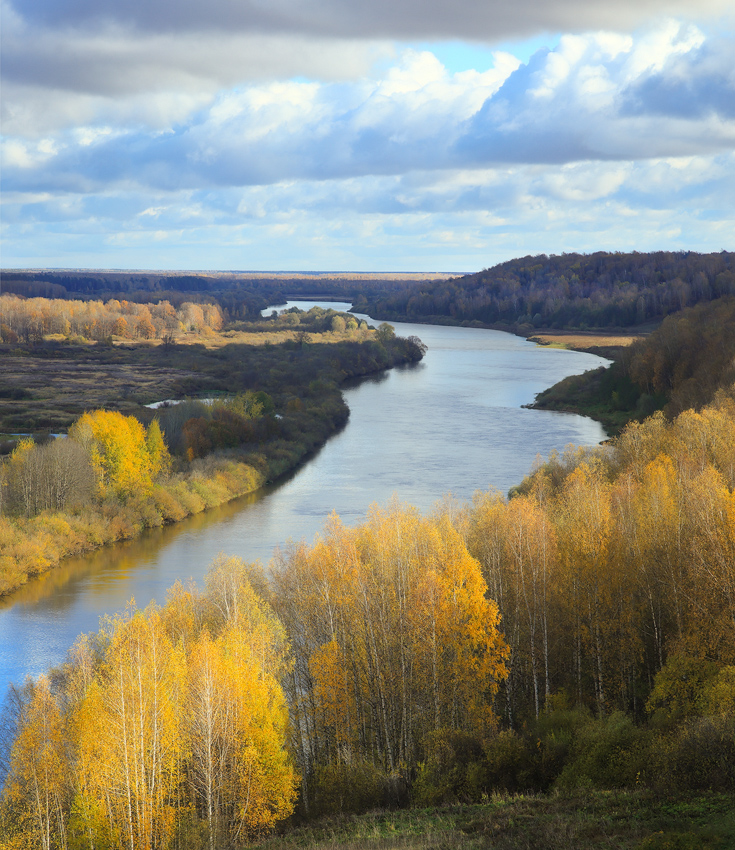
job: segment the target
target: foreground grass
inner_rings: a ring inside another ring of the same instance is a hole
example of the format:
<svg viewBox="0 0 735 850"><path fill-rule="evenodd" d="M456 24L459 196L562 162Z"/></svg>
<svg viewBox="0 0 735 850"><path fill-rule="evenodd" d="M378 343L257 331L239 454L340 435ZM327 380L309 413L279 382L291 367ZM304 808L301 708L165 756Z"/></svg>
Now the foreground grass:
<svg viewBox="0 0 735 850"><path fill-rule="evenodd" d="M291 829L254 845L255 850L274 850L278 848L307 848L311 850L472 850L592 850L607 848L626 850L701 850L735 848L735 802L732 795L719 793L681 794L664 795L660 793L640 790L530 796L496 796L482 804L452 806L434 809L415 809L322 819L316 823Z"/></svg>

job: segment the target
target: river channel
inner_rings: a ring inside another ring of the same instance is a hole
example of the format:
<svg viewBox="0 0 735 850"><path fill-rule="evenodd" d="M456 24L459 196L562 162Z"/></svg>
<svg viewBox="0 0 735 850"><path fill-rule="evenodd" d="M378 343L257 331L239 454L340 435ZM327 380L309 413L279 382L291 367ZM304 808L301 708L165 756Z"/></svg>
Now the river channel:
<svg viewBox="0 0 735 850"><path fill-rule="evenodd" d="M476 490L494 488L505 492L528 473L537 457L570 444L593 445L605 438L600 424L580 416L521 408L543 389L566 377L606 363L593 355L538 346L516 336L491 330L394 323L398 335L418 335L430 349L421 364L394 369L345 389L351 413L347 426L296 472L278 484L172 526L147 532L144 537L65 562L61 568L33 581L0 604L0 696L10 681L21 683L27 674L37 675L62 662L78 634L98 629L100 616L122 610L131 598L142 608L153 599L164 603L167 589L178 579L200 581L218 552L267 563L276 547L291 539L311 541L333 510L349 525L359 521L372 503L385 504L394 496L425 511L448 494L468 501ZM314 303L293 302L306 309ZM345 304L321 305L347 309Z"/></svg>

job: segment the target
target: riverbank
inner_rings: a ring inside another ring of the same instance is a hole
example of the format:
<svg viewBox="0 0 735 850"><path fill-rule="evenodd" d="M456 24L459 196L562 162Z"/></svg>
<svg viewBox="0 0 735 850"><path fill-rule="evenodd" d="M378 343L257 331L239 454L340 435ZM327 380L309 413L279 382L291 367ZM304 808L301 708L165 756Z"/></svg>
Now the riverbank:
<svg viewBox="0 0 735 850"><path fill-rule="evenodd" d="M111 498L94 505L82 506L72 511L44 511L30 518L0 516L0 597L10 595L31 579L58 567L65 558L83 554L113 543L138 537L144 530L180 521L190 516L259 489L265 482L264 475L248 464L221 458L210 458L196 464L188 476L178 474L156 484L149 493L124 501Z"/></svg>
<svg viewBox="0 0 735 850"><path fill-rule="evenodd" d="M639 340L644 338L649 334L636 329L625 329L618 331L573 331L562 329L549 329L539 333L534 333L525 337L530 341L540 345L592 353L610 360L616 360L620 358L624 350Z"/></svg>
<svg viewBox="0 0 735 850"><path fill-rule="evenodd" d="M583 374L568 377L539 393L533 403L522 405L525 409L544 410L581 415L600 422L608 437L617 436L631 419L651 414L661 404L644 400L644 407L636 410L636 403L640 395L629 384L618 380L618 372L605 367L601 367ZM546 329L539 333L529 325L510 325L506 323L485 324L478 321L460 321L438 316L436 322L417 320L416 324L488 329L509 333L545 347L575 351L596 355L616 363L620 361L629 347L647 338L653 328L594 331L582 331L562 329Z"/></svg>
<svg viewBox="0 0 735 850"><path fill-rule="evenodd" d="M53 418L70 424L72 411L87 406L89 400L70 379L73 364L88 364L82 380L94 390L94 401L106 400L115 409L114 384L90 380L100 367L100 352L106 359L106 370L122 370L134 377L142 357L149 367L143 372L144 389L123 399L134 414L149 422L157 414L141 405L150 399L147 378L153 363L162 358L168 363L169 385L157 385L162 397L174 397L187 387L201 394L231 392L254 388L268 402L269 410L257 420L237 426L231 414L210 423L195 410L187 433L187 422L172 422L166 435L170 447L178 439L172 474L157 478L153 487L123 497L109 493L80 501L62 510L22 510L23 505L16 505L12 514L0 516L0 595L8 595L35 576L57 567L62 560L119 541L135 538L146 529L173 523L261 488L295 470L345 425L350 413L340 388L348 379L362 378L420 360L424 351L419 342L401 339L386 331L355 330L351 335L342 318L335 331L307 334L308 322L298 337L292 329L281 344L224 344L218 347L193 346L118 348L39 346L30 346L15 357L36 375L39 361L60 359L64 368L47 370L47 383L38 385L21 401L30 406L29 418L42 423L43 410L54 393L56 375L64 389L53 411ZM332 323L331 311L321 311L319 319ZM22 374L13 373L14 381L23 381Z"/></svg>
<svg viewBox="0 0 735 850"><path fill-rule="evenodd" d="M83 554L113 543L138 537L146 530L172 524L250 493L293 472L347 423L349 410L340 392L334 391L318 405L309 400L293 406L278 422L278 430L270 439L255 446L220 451L189 461L178 459L174 472L159 478L151 488L125 498L112 493L103 498L77 505L70 510L42 511L34 516L0 516L0 596L7 596L34 577L56 568L66 558Z"/></svg>
<svg viewBox="0 0 735 850"><path fill-rule="evenodd" d="M613 360L618 359L624 350L636 341L646 337L658 326L654 323L640 326L583 330L560 327L544 328L540 330L530 323L520 322L484 322L474 319L456 319L448 316L408 317L399 313L383 310L377 311L377 315L369 314L363 305L357 304L352 309L356 312L368 315L375 321L406 322L422 325L435 325L448 327L479 328L502 331L521 337L538 344L590 353Z"/></svg>
<svg viewBox="0 0 735 850"><path fill-rule="evenodd" d="M67 511L43 511L33 517L16 517L0 516L0 597L9 595L32 578L58 567L65 558L80 555L120 541L133 539L149 529L171 524L258 490L293 472L347 423L349 410L341 394L316 410L313 405L302 405L280 421L281 432L291 436L290 440L277 437L250 450L243 449L214 453L187 463L178 462L179 471L158 480L150 491L123 500L114 496Z"/></svg>

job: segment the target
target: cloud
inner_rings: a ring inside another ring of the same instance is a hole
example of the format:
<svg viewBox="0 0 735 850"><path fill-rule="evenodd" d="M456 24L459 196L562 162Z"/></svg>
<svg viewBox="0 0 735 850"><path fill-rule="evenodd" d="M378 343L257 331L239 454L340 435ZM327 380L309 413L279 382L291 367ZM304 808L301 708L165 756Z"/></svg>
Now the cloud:
<svg viewBox="0 0 735 850"><path fill-rule="evenodd" d="M231 31L306 35L315 37L413 39L432 37L486 40L531 35L543 30L571 32L599 28L629 30L652 16L686 14L695 10L699 15L724 13L730 9L729 0L698 0L695 8L690 0L594 0L517 0L512 4L499 0L400 0L374 0L370 3L356 3L351 0L240 0L236 3L224 0L125 0L37 0L27 4L14 0L13 9L36 27L90 29L114 24L139 32L186 32Z"/></svg>
<svg viewBox="0 0 735 850"><path fill-rule="evenodd" d="M635 159L643 157L688 155L693 153L730 149L735 143L733 108L732 48L723 42L706 43L699 29L671 21L638 39L607 34L563 37L554 53L537 53L530 62L513 73L495 96L487 100L457 144L460 151L479 163L491 161L532 161L558 163L588 159ZM669 93L690 85L690 80L697 80L694 88L707 92L707 110L669 109ZM704 52L710 59L705 65L699 61ZM655 93L665 92L668 96L658 100Z"/></svg>
<svg viewBox="0 0 735 850"><path fill-rule="evenodd" d="M586 161L620 161L713 154L735 148L734 76L729 44L709 41L695 27L671 22L638 39L605 33L563 37L555 51L538 51L526 65L499 53L494 69L450 74L430 52L407 51L379 80L368 77L341 83L282 81L227 90L183 122L163 130L139 125L129 129L102 127L55 134L34 141L9 138L3 180L7 190L89 192L118 187L172 191L273 184L286 180L331 180L372 175L397 175L414 171L475 169L504 164L564 164ZM682 91L681 103L673 96Z"/></svg>
<svg viewBox="0 0 735 850"><path fill-rule="evenodd" d="M263 268L477 268L510 256L540 251L681 247L712 251L731 246L735 215L735 65L731 38L671 17L677 10L700 16L731 12L731 1L623 0L619 2L500 0L395 0L361 4L346 0L216 0L210 3L119 0L2 0L4 262L16 265L68 265ZM410 49L396 40L470 38L485 45L544 31L564 34L523 62L496 48L489 68L451 73L430 50Z"/></svg>
<svg viewBox="0 0 735 850"><path fill-rule="evenodd" d="M702 120L714 115L727 119L735 119L735 63L732 58L732 45L718 39L710 43L698 43L692 50L671 55L660 66L643 74L624 91L621 112L633 116L647 114L694 120Z"/></svg>
<svg viewBox="0 0 735 850"><path fill-rule="evenodd" d="M5 261L20 266L94 266L140 268L326 268L475 270L510 257L539 252L556 253L563 251L688 249L715 251L730 247L735 219L735 155L664 159L635 163L586 162L564 166L516 165L481 170L430 172L324 181L292 181L218 191L132 192L56 197L15 197L3 224L13 248Z"/></svg>
<svg viewBox="0 0 735 850"><path fill-rule="evenodd" d="M11 132L20 131L22 117L26 132L42 132L52 119L89 109L89 98L121 99L148 94L212 96L219 88L260 81L301 76L325 81L363 77L375 62L390 55L396 41L465 39L490 46L511 38L524 38L543 33L578 33L602 29L628 33L654 16L694 15L703 18L733 13L730 0L655 0L516 0L454 0L373 0L369 3L340 0L137 0L2 0L2 70L6 108L2 119ZM61 98L82 100L45 113L49 91Z"/></svg>

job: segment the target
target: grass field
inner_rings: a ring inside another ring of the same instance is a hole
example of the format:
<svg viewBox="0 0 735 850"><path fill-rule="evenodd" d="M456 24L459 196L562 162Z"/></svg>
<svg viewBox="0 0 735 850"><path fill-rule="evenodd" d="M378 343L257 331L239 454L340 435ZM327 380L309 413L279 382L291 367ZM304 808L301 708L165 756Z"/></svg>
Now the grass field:
<svg viewBox="0 0 735 850"><path fill-rule="evenodd" d="M257 360L259 373L281 368L288 359L279 349L284 342L300 346L301 341L331 343L365 338L365 333L305 333L297 328L273 328L273 323L263 321L241 328L215 332L178 334L175 345L163 345L161 339L140 341L116 339L111 346L88 341L72 343L52 335L39 345L0 344L0 430L9 434L47 431L64 433L71 423L88 409L115 409L127 415L140 413L141 405L165 399L224 391L235 385L224 373L228 359L226 350L234 352L233 358L244 364Z"/></svg>
<svg viewBox="0 0 735 850"><path fill-rule="evenodd" d="M728 850L735 847L735 807L732 795L716 793L670 795L641 791L592 791L582 794L535 796L496 796L479 805L460 805L435 809L414 809L325 819L311 825L293 828L255 844L253 850L275 850L279 848L303 848L307 850L487 850L632 850Z"/></svg>
<svg viewBox="0 0 735 850"><path fill-rule="evenodd" d="M646 336L646 333L630 333L626 332L614 333L608 332L602 333L592 332L546 331L529 336L529 340L546 346L592 352L613 358L620 350L629 346L636 341Z"/></svg>

